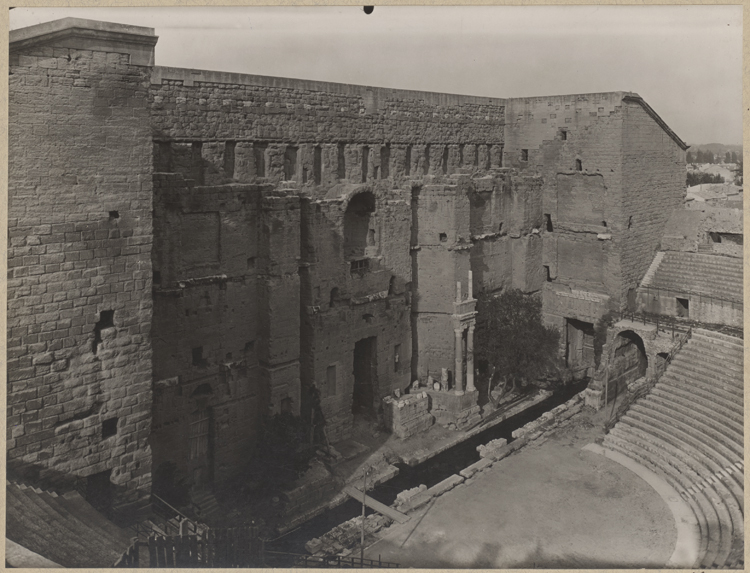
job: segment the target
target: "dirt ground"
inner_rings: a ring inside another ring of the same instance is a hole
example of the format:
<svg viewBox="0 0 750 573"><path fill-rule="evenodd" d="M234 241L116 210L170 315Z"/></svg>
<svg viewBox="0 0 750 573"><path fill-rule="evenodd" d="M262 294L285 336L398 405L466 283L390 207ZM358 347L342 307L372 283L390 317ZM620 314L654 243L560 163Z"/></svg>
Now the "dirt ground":
<svg viewBox="0 0 750 573"><path fill-rule="evenodd" d="M668 561L674 549L677 534L672 514L661 498L649 485L627 469L608 459L580 449L601 434L601 428L590 423L600 421L582 414L541 443L533 443L430 503L405 524L392 526L382 532L382 538L366 550L365 557L399 563L403 567L440 568L659 568Z"/></svg>

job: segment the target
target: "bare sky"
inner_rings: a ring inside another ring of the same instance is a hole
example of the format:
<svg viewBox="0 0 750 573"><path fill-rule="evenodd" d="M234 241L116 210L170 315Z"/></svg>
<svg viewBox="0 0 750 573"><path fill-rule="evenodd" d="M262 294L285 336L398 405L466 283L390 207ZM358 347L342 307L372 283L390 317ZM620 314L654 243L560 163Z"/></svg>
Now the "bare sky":
<svg viewBox="0 0 750 573"><path fill-rule="evenodd" d="M16 8L10 12L11 29L69 16L154 27L159 38L155 54L157 65L226 71L496 97L516 97L625 90L639 93L685 141L691 144L710 143L740 144L742 140L742 6L598 6L376 7L374 13L366 16L361 7L93 8Z"/></svg>

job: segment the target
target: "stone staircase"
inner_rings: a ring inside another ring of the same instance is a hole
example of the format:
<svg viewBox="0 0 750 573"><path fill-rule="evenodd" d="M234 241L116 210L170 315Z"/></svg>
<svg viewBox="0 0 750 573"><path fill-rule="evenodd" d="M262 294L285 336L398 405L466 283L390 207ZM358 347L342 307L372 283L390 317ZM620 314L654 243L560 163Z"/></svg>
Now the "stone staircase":
<svg viewBox="0 0 750 573"><path fill-rule="evenodd" d="M655 268L653 263L642 282L642 286L648 286L652 288L662 288L685 293L704 293L708 296L739 302L743 301L743 258L732 257L699 253L668 251L663 253L660 263Z"/></svg>
<svg viewBox="0 0 750 573"><path fill-rule="evenodd" d="M701 536L700 550L696 568L740 568L744 565L743 550L744 545L743 376L743 340L708 330L695 329L690 340L676 356L651 392L636 402L605 437L603 446L627 456L661 476L677 490L693 511L699 524Z"/></svg>
<svg viewBox="0 0 750 573"><path fill-rule="evenodd" d="M661 263L665 255L665 251L660 251L656 253L656 254L652 262L644 276L641 282L641 286L649 286L651 283L655 274Z"/></svg>
<svg viewBox="0 0 750 573"><path fill-rule="evenodd" d="M79 568L110 568L130 544L131 538L129 532L116 526L93 508L81 495L74 491L61 495L18 483L6 482L6 537L28 549L64 567Z"/></svg>
<svg viewBox="0 0 750 573"><path fill-rule="evenodd" d="M211 525L215 525L217 520L220 520L223 512L214 495L210 491L204 490L198 490L191 493L191 500L196 518L201 522Z"/></svg>

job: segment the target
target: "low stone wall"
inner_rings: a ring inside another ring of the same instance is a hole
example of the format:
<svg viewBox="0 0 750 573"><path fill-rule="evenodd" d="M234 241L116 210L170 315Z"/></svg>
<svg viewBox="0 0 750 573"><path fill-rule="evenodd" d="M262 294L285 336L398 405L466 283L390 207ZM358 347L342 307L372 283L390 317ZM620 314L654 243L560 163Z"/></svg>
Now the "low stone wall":
<svg viewBox="0 0 750 573"><path fill-rule="evenodd" d="M396 436L403 439L422 432L434 424L434 418L429 411L429 399L425 391L420 393L407 395L399 398L388 396L383 399L384 420L387 428Z"/></svg>
<svg viewBox="0 0 750 573"><path fill-rule="evenodd" d="M513 432L514 440L508 444L506 439L497 439L476 447L481 457L478 461L429 488L424 484L405 490L398 494L392 507L407 515L422 507L461 484L469 483L473 477L527 444L540 438L554 428L565 423L584 407L584 391ZM309 541L305 546L308 552L316 556L349 555L360 542L362 517L360 516L339 525L323 536ZM367 536L371 536L392 522L389 518L378 514L367 516L365 523L366 545L368 541Z"/></svg>
<svg viewBox="0 0 750 573"><path fill-rule="evenodd" d="M438 424L448 428L462 430L478 423L481 419L480 409L478 405L478 391L466 392L461 395L457 395L453 392L447 392L426 390L425 394L430 398L430 411Z"/></svg>

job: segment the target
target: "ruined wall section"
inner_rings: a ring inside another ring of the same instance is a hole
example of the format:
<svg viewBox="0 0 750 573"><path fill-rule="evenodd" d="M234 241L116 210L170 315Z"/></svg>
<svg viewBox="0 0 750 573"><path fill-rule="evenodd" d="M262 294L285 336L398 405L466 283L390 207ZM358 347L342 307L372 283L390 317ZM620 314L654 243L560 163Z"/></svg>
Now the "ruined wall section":
<svg viewBox="0 0 750 573"><path fill-rule="evenodd" d="M623 129L622 92L613 93L516 99L507 101L506 164L525 170L539 172L543 178L541 235L543 240L544 306L545 320L562 330L566 317L595 323L610 305L618 306L621 294L620 245L628 223L623 218L621 205L622 173L622 133Z"/></svg>
<svg viewBox="0 0 750 573"><path fill-rule="evenodd" d="M416 210L415 226L412 230L412 245L414 288L412 309L415 333L414 339L419 345L412 350L419 356L413 374L415 378L424 379L429 375L441 379L441 368L454 369L455 341L452 318L457 290L457 281L462 283L462 300L466 298L468 275L471 263L470 252L473 247L470 236L470 207L469 194L471 183L469 177L460 177L448 184L428 184L416 189L411 207Z"/></svg>
<svg viewBox="0 0 750 573"><path fill-rule="evenodd" d="M484 170L502 165L504 100L409 91L269 77L157 67L152 77L151 98L153 138L158 142L155 158L159 170L180 172L198 182L219 183L232 179L242 182L267 181L293 181L300 185L327 188L341 180L357 183L381 179L448 175L459 169Z"/></svg>
<svg viewBox="0 0 750 573"><path fill-rule="evenodd" d="M154 177L154 318L153 329L155 394L154 405L153 448L155 472L159 473L169 464L173 464L178 476L192 478L194 462L190 458L192 416L200 410L210 409L213 472L217 484L229 477L251 452L257 434L261 404L257 350L260 346L257 329L259 306L258 285L258 237L262 189L249 185L229 185L214 187L198 187L178 174L156 173Z"/></svg>
<svg viewBox="0 0 750 573"><path fill-rule="evenodd" d="M621 257L622 263L622 277L621 292L624 301L628 291L636 288L651 263L657 250L668 219L673 210L682 207L686 195L685 172L686 153L684 144L675 140L638 101L626 100L624 104L623 141L623 189L622 196L623 222Z"/></svg>
<svg viewBox="0 0 750 573"><path fill-rule="evenodd" d="M328 199L306 199L302 205L302 263L301 267L302 317L301 356L303 389L314 385L319 391L328 440L336 442L349 436L353 424L352 403L354 388L354 349L357 341L376 336L376 361L373 400L379 409L381 398L397 388L404 389L410 381L411 339L410 312L411 267L409 241L411 229L410 188L392 189L386 184L342 186L331 192ZM358 268L346 254L345 235L345 220L349 203L364 193L373 195L375 208L369 218L370 243L366 247L367 267Z"/></svg>
<svg viewBox="0 0 750 573"><path fill-rule="evenodd" d="M151 152L148 98L150 67L129 54L127 44L108 51L108 24L92 35L99 43L97 50L76 48L77 37L65 30L42 46L33 38L11 43L9 86L9 190L8 307L7 324L8 373L7 460L38 467L42 474L59 472L83 478L106 473L114 487L114 504L121 508L147 502L151 484L151 453L148 441L151 425L151 274L152 218ZM153 30L140 29L148 40L153 54ZM23 30L28 37L39 27Z"/></svg>
<svg viewBox="0 0 750 573"><path fill-rule="evenodd" d="M542 258L542 242L540 232L542 225L542 179L532 174L522 175L507 169L493 171L490 175L480 178L472 178L469 192L470 210L470 230L473 247L471 251L471 266L473 273L475 292L485 291L492 292L508 288L517 288L527 293L541 291L544 281Z"/></svg>

